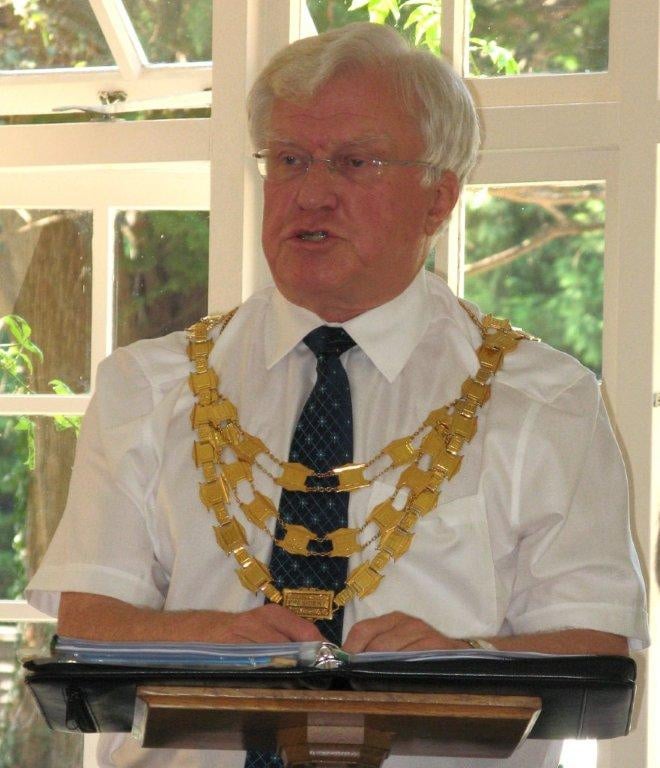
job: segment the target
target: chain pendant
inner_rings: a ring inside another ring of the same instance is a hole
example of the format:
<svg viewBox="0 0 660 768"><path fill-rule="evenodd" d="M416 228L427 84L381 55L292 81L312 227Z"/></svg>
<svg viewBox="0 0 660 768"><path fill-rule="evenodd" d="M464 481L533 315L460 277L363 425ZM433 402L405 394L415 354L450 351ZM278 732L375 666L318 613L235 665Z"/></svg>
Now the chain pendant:
<svg viewBox="0 0 660 768"><path fill-rule="evenodd" d="M310 588L289 589L285 588L282 592L284 606L302 618L312 621L332 619L333 611L334 592L330 590L325 590Z"/></svg>

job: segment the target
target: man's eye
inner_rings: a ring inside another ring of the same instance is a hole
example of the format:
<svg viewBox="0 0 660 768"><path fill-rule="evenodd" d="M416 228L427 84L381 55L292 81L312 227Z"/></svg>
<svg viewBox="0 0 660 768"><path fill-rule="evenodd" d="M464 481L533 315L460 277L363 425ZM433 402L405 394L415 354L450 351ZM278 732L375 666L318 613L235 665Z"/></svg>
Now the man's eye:
<svg viewBox="0 0 660 768"><path fill-rule="evenodd" d="M357 171L368 168L372 163L371 159L364 156L356 155L344 155L337 158L337 165L351 171Z"/></svg>
<svg viewBox="0 0 660 768"><path fill-rule="evenodd" d="M305 164L305 160L304 156L299 154L289 152L287 153L283 153L277 156L277 164L282 167L291 168L297 168L302 166Z"/></svg>

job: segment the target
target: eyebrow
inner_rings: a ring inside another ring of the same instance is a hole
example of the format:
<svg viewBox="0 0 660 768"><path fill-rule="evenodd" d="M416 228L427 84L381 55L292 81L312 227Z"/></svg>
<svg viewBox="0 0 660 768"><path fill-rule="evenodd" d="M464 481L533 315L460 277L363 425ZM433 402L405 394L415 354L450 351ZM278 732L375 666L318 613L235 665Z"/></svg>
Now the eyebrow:
<svg viewBox="0 0 660 768"><path fill-rule="evenodd" d="M338 142L334 145L336 149L351 147L359 147L377 144L387 144L389 147L392 143L391 138L386 134L375 134L371 135L366 135L340 142ZM266 138L269 143L273 142L287 146L303 148L297 141L283 135L273 133Z"/></svg>

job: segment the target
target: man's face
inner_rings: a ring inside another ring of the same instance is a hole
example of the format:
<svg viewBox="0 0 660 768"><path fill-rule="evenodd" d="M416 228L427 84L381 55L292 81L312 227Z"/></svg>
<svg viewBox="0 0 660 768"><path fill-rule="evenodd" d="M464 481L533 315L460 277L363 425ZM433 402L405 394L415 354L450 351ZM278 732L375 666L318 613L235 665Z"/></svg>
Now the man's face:
<svg viewBox="0 0 660 768"><path fill-rule="evenodd" d="M365 185L348 179L321 163L313 163L306 174L281 182L266 178L264 186L263 248L275 282L281 293L293 303L306 307L328 321L343 321L388 301L404 291L423 264L430 239L455 204L458 186L454 173L446 172L434 185L422 187L423 167L388 165L372 183ZM419 160L425 147L415 122L397 102L388 79L375 70L333 78L310 99L300 102L277 100L273 104L267 148L272 151L302 150L317 159L355 152L383 160Z"/></svg>

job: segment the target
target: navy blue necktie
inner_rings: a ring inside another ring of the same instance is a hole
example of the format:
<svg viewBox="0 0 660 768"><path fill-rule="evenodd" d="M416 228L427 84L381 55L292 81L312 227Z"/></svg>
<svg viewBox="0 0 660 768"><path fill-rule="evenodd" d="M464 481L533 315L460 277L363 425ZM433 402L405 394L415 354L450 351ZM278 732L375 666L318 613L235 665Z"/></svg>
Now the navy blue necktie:
<svg viewBox="0 0 660 768"><path fill-rule="evenodd" d="M302 339L317 358L317 380L303 408L293 434L288 461L302 463L317 472L325 472L336 466L352 462L353 453L353 430L351 396L348 377L338 357L356 343L341 327L320 326ZM290 554L275 545L269 563L274 582L278 589L308 587L338 591L344 587L347 573L347 558L324 557L325 545L317 544L317 555L303 556ZM348 493L282 491L279 508L280 520L285 523L304 525L319 536L348 525ZM342 638L343 608L330 619L315 622L326 639L339 645ZM282 764L277 754L249 751L244 768L281 768ZM310 477L308 487L329 486L326 480L316 482ZM276 536L279 540L284 534L284 529L278 520Z"/></svg>

